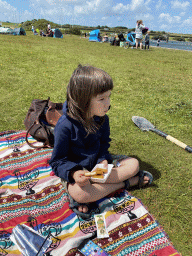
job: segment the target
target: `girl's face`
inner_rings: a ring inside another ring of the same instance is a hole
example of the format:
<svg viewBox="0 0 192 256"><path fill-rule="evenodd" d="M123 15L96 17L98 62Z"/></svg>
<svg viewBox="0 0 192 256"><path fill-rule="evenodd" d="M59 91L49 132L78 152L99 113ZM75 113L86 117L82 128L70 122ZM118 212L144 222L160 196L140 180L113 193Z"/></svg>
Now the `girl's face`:
<svg viewBox="0 0 192 256"><path fill-rule="evenodd" d="M105 115L108 111L110 106L110 100L111 90L108 91L101 94L99 94L95 97L92 98L90 102L90 115L91 117L95 116L99 116L101 117Z"/></svg>

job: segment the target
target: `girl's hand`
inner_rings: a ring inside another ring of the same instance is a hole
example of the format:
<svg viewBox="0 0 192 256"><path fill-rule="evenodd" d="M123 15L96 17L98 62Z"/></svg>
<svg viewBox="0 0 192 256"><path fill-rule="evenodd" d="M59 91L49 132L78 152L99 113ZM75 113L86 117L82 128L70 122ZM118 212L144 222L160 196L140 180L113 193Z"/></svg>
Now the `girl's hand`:
<svg viewBox="0 0 192 256"><path fill-rule="evenodd" d="M106 160L101 161L99 164L103 164L105 169L108 169L108 161Z"/></svg>
<svg viewBox="0 0 192 256"><path fill-rule="evenodd" d="M77 170L79 171L75 171L73 174L73 178L77 184L81 187L82 187L88 184L90 179L90 177L87 177L83 174L88 171L82 170Z"/></svg>

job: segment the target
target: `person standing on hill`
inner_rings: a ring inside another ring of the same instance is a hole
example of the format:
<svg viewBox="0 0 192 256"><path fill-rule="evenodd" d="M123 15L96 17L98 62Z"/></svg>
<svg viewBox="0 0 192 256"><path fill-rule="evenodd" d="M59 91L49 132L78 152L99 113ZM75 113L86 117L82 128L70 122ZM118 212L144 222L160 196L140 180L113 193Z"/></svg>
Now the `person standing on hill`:
<svg viewBox="0 0 192 256"><path fill-rule="evenodd" d="M145 27L142 20L138 20L136 24L136 30L135 28L136 38L136 48L137 50L138 46L140 42L140 48L141 50L143 46L142 41L143 36L142 31Z"/></svg>

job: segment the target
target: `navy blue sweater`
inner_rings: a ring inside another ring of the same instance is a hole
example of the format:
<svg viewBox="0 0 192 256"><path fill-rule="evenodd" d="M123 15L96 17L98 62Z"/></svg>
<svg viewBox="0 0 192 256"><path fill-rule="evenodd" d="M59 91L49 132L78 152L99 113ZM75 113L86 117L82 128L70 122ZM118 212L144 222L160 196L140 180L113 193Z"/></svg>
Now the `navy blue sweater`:
<svg viewBox="0 0 192 256"><path fill-rule="evenodd" d="M110 139L109 136L110 135L109 120L107 115L105 115L105 120L101 127L97 131L96 133L88 135L83 126L80 122L69 117L67 113L67 103L65 102L63 106L63 114L60 118L55 128L54 133L54 147L52 155L50 162L49 162L53 170L56 175L70 183L74 182L70 174L71 171L76 170L82 170L83 167L90 171L98 163L106 159L110 164L112 161L111 156L108 151ZM100 117L97 116L93 119L97 122L100 122Z"/></svg>

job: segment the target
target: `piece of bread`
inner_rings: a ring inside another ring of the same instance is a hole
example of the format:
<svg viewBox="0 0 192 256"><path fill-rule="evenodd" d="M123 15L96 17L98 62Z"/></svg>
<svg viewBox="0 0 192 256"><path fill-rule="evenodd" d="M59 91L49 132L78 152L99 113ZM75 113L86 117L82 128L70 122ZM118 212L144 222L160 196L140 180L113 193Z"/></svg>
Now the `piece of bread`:
<svg viewBox="0 0 192 256"><path fill-rule="evenodd" d="M98 174L92 176L92 178L104 179L103 178L105 177L103 176L105 175L101 174L96 175Z"/></svg>
<svg viewBox="0 0 192 256"><path fill-rule="evenodd" d="M93 171L96 172L97 174L101 174L106 173L109 171L107 169L101 168L97 168Z"/></svg>

